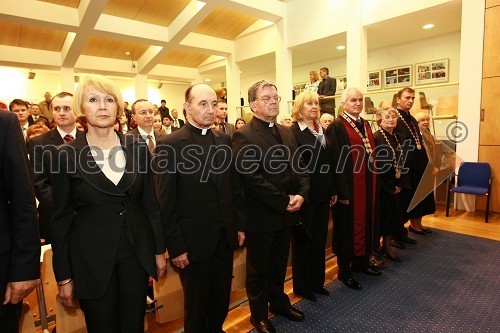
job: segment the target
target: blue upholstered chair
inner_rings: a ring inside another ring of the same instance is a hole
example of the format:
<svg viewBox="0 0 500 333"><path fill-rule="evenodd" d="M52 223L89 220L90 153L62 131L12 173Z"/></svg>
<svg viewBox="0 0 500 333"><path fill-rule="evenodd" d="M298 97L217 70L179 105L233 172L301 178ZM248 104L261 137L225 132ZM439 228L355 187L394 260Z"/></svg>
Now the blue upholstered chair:
<svg viewBox="0 0 500 333"><path fill-rule="evenodd" d="M463 193L468 194L483 195L487 196L485 223L488 222L489 209L491 194L491 171L489 163L475 162L464 162L460 165L457 177L457 185L452 188L451 185L451 180L449 183L446 207L446 216L449 217L449 209L451 193Z"/></svg>

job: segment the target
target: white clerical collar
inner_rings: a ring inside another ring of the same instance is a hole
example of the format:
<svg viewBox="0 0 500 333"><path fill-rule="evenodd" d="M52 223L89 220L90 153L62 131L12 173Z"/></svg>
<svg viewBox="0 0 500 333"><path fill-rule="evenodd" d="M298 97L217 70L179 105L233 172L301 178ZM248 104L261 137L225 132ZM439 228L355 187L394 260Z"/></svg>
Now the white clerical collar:
<svg viewBox="0 0 500 333"><path fill-rule="evenodd" d="M211 126L204 128L202 128L193 124L190 120L187 121L195 128L199 129L201 131L201 135L206 135L208 131L209 129L210 131Z"/></svg>
<svg viewBox="0 0 500 333"><path fill-rule="evenodd" d="M64 139L65 136L69 134L70 135L74 138L76 138L76 135L77 131L76 126L74 127L72 131L68 133L64 131L58 126L56 126L57 130L61 137L62 138Z"/></svg>

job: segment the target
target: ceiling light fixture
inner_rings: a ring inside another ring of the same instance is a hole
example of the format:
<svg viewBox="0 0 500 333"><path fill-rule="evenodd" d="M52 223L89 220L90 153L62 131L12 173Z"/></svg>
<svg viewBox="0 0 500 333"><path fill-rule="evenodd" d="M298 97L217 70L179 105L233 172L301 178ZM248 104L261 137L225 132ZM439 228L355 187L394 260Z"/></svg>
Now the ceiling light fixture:
<svg viewBox="0 0 500 333"><path fill-rule="evenodd" d="M211 82L211 79L208 78L203 81L207 82Z"/></svg>
<svg viewBox="0 0 500 333"><path fill-rule="evenodd" d="M434 27L435 25L431 23L425 25L421 28L426 29L430 29Z"/></svg>
<svg viewBox="0 0 500 333"><path fill-rule="evenodd" d="M338 47L337 45L337 50L343 50L347 48L343 45L339 45Z"/></svg>
<svg viewBox="0 0 500 333"><path fill-rule="evenodd" d="M126 50L125 55L130 55L130 53L131 52L127 51Z"/></svg>

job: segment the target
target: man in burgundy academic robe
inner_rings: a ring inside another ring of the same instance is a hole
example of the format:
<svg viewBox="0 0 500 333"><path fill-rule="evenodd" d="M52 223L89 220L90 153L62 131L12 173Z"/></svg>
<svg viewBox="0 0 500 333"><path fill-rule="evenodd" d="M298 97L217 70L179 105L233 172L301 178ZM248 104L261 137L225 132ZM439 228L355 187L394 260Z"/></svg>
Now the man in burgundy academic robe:
<svg viewBox="0 0 500 333"><path fill-rule="evenodd" d="M354 279L353 271L362 271L370 275L380 275L382 271L369 265L369 258L372 253L372 228L374 211L376 180L371 153L374 148L374 138L368 122L359 116L363 108L363 95L358 88L347 88L343 93L341 101L345 112L328 127L326 134L328 148L332 157L330 171L334 173L334 178L338 193L338 200L332 209L334 225L333 233L333 250L336 255L339 269L338 278L347 286L354 289L362 289L361 284Z"/></svg>

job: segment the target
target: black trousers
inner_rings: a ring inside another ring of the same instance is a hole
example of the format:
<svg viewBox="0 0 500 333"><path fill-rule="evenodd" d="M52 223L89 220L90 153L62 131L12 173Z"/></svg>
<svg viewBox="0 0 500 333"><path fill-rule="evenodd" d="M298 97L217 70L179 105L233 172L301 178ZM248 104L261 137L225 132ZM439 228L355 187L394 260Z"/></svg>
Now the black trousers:
<svg viewBox="0 0 500 333"><path fill-rule="evenodd" d="M183 287L184 297L184 332L189 333L204 333L221 332L223 324L228 313L232 278L233 257L233 253L230 249L227 241L225 229L221 229L217 245L216 250L211 260L200 262L190 262L188 266L179 270L180 279Z"/></svg>
<svg viewBox="0 0 500 333"><path fill-rule="evenodd" d="M364 256L346 257L339 256L337 257L338 273L339 277L341 275L348 277L352 277L352 272L358 270L363 270L369 268L369 256L368 255Z"/></svg>
<svg viewBox="0 0 500 333"><path fill-rule="evenodd" d="M11 251L7 251L0 254L0 331L7 333L18 333L19 329L19 325L20 317L22 306L22 302L16 305L12 304L2 305L5 300L5 294L9 271L10 259Z"/></svg>
<svg viewBox="0 0 500 333"><path fill-rule="evenodd" d="M292 229L290 226L286 226L276 232L263 233L247 232L245 241L247 250L246 267L246 289L252 317L258 321L267 320L268 316L268 301L271 307L278 309L286 309L291 305L290 301L284 290L284 281L286 276L286 272Z"/></svg>
<svg viewBox="0 0 500 333"><path fill-rule="evenodd" d="M124 231L122 231L118 247L117 256L110 284L103 298L95 300L84 299L80 299L80 306L84 313L88 332L93 333L142 333L144 330L144 320L149 276L138 260L134 252L131 244Z"/></svg>
<svg viewBox="0 0 500 333"><path fill-rule="evenodd" d="M300 214L301 220L310 233L312 238L310 240L306 235L300 234L300 230L294 230L292 241L292 252L293 290L299 293L308 293L322 288L325 281L325 249L327 237L330 212L329 201L322 203L314 203L305 205Z"/></svg>

